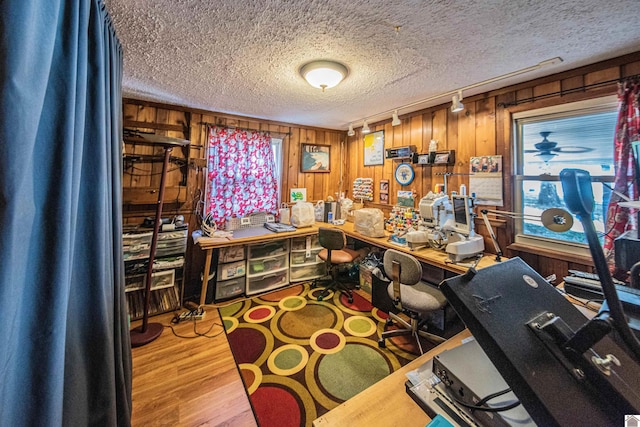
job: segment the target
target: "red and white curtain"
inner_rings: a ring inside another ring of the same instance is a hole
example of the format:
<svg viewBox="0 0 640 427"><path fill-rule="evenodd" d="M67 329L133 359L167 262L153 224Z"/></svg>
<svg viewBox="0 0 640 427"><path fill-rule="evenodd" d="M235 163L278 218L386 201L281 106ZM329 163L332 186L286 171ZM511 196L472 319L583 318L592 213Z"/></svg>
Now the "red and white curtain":
<svg viewBox="0 0 640 427"><path fill-rule="evenodd" d="M274 156L269 135L265 133L234 128L226 128L213 126L209 128L207 176L207 193L205 214L210 213L217 226L223 228L226 218L241 217L258 212L277 213L278 189Z"/></svg>
<svg viewBox="0 0 640 427"><path fill-rule="evenodd" d="M632 200L638 200L638 188L636 180L636 162L633 147L633 143L640 140L640 112L639 108L640 78L630 78L619 83L618 92L618 120L615 133L614 150L615 180L614 187L615 191L627 196ZM637 228L635 215L630 212L628 208L620 208L617 203L624 200L614 192L610 200L607 211L605 228L604 251L611 269L614 270L614 240L626 231Z"/></svg>

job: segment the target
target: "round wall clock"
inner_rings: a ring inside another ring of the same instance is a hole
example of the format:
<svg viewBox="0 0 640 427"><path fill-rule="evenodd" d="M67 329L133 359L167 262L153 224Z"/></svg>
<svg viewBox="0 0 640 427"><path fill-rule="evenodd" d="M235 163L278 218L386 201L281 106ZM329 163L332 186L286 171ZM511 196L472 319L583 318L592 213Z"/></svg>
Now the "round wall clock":
<svg viewBox="0 0 640 427"><path fill-rule="evenodd" d="M415 176L414 170L412 166L407 163L400 163L397 167L395 171L395 178L398 183L402 185L409 185L413 180Z"/></svg>

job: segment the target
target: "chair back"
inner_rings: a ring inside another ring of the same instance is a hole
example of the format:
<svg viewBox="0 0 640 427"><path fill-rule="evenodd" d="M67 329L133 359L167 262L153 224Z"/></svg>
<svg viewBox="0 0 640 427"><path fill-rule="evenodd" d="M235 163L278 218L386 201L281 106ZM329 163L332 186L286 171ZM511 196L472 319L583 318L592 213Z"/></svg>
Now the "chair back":
<svg viewBox="0 0 640 427"><path fill-rule="evenodd" d="M319 229L318 238L319 244L324 248L328 249L329 251L334 250L339 250L343 249L346 245L346 236L343 231L339 229L333 228L320 227Z"/></svg>
<svg viewBox="0 0 640 427"><path fill-rule="evenodd" d="M400 251L392 249L387 249L384 254L383 261L385 272L392 280L393 292L394 296L393 300L394 304L398 309L402 310L402 301L401 284L411 286L417 284L421 280L422 274L422 267L415 257Z"/></svg>

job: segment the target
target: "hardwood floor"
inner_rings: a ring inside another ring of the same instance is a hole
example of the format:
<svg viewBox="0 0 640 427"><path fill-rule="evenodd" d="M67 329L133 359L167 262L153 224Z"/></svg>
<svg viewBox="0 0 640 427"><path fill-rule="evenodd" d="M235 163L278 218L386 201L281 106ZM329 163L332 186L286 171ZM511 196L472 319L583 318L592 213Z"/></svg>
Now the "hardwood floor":
<svg viewBox="0 0 640 427"><path fill-rule="evenodd" d="M133 407L132 426L257 426L251 407L223 330L217 309L207 307L204 319L197 322L197 332L203 333L216 323L206 335L217 337L178 338L166 326L159 338L143 347L132 348L133 364L133 382L132 395ZM175 325L171 324L173 312L149 318L150 322L173 326L176 334L194 337L193 322L182 322ZM132 327L139 325L139 321L132 323Z"/></svg>

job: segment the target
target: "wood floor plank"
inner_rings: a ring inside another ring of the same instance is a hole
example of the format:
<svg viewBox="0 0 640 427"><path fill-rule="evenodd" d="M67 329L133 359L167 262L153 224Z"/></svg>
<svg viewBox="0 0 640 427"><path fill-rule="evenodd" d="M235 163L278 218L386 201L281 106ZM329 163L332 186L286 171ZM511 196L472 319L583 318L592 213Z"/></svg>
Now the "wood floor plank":
<svg viewBox="0 0 640 427"><path fill-rule="evenodd" d="M204 319L197 322L197 332L204 333L215 323L208 335L219 334L213 338L198 337L193 339L176 337L166 326L160 337L147 345L132 349L133 363L133 382L132 397L133 403L132 426L226 426L255 427L257 424L225 335L220 325L221 321L216 309L208 308ZM171 325L172 313L152 317L149 321L173 327L177 335L194 336L192 321ZM132 327L138 326L141 322L132 322Z"/></svg>

